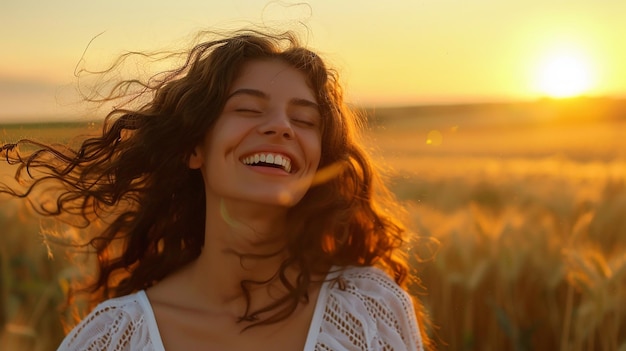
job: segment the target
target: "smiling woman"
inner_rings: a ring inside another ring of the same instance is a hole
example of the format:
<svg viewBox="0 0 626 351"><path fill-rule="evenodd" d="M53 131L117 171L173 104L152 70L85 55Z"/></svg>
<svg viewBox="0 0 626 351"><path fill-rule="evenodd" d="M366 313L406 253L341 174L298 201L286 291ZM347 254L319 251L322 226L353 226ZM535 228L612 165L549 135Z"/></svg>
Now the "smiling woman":
<svg viewBox="0 0 626 351"><path fill-rule="evenodd" d="M95 307L67 336L58 350L179 350L183 349L258 350L420 350L428 343L419 301L411 297L406 289L413 275L404 254L407 233L397 215L403 211L381 180L359 138L358 116L346 106L336 71L327 68L321 57L299 44L293 33L267 34L254 31L241 31L200 42L184 54L183 64L144 82L132 79L116 84L103 101L121 101L106 117L101 135L83 141L78 150L25 140L2 146L2 157L18 166L15 175L27 185L25 193L0 184L0 191L22 198L38 190L61 189L52 202L39 203L31 198L37 210L46 216L78 219L78 224L101 223L99 233L76 244L96 254L98 271L84 291L90 294ZM27 154L20 146L36 150ZM124 102L142 103L134 107Z"/></svg>

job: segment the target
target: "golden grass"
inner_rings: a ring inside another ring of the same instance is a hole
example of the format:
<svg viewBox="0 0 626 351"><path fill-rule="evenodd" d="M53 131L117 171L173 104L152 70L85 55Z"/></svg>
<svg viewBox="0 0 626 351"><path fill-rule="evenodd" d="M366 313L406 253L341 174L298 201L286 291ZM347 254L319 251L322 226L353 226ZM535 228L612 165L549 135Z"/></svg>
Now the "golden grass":
<svg viewBox="0 0 626 351"><path fill-rule="evenodd" d="M626 349L626 195L626 139L621 137L626 121L560 121L526 120L510 126L480 126L473 120L445 117L438 120L429 115L425 124L418 119L386 120L371 133L371 140L377 147L381 163L390 170L394 191L409 206L414 231L414 265L419 272L425 289L415 288L431 314L442 349L459 350L621 350ZM433 143L431 131L439 131L437 143Z"/></svg>
<svg viewBox="0 0 626 351"><path fill-rule="evenodd" d="M377 110L375 127L367 135L382 167L388 169L393 190L409 209L412 230L412 263L421 278L424 288L412 287L420 295L437 328L431 331L442 350L626 350L626 165L626 138L622 137L626 121L613 116L621 109L598 104L598 119L593 119L593 105L563 108L543 102L537 105L529 105ZM5 325L0 342L0 349L21 349L48 349L61 337L58 321L61 317L55 306L61 301L63 286L72 280L72 272L60 254L51 262L38 235L40 224L20 202L0 199L0 254L1 284L0 323ZM68 131L54 131L51 138L60 138ZM562 118L565 112L577 118ZM6 167L0 167L0 173L6 174ZM8 139L15 137L5 132Z"/></svg>

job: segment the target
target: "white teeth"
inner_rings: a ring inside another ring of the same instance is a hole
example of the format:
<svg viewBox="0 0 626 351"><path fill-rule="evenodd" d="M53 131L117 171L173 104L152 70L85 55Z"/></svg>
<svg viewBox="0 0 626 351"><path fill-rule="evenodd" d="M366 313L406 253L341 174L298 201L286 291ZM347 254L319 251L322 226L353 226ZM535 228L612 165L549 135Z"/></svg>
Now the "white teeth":
<svg viewBox="0 0 626 351"><path fill-rule="evenodd" d="M249 165L257 164L261 162L274 164L282 167L286 172L290 173L292 168L291 164L291 160L287 157L283 155L266 153L260 153L249 156L245 157L242 161L244 164Z"/></svg>

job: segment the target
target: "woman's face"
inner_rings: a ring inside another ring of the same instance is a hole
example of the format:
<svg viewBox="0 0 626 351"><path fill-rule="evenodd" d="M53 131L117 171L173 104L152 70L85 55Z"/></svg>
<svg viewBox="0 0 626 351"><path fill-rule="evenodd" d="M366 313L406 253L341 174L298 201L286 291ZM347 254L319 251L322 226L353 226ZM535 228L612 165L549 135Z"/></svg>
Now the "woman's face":
<svg viewBox="0 0 626 351"><path fill-rule="evenodd" d="M198 146L190 161L190 167L202 169L208 199L226 199L251 202L273 206L290 207L299 202L310 187L320 161L321 149L321 117L315 95L308 86L304 74L279 60L255 60L244 64L238 78L233 82L224 109L202 145Z"/></svg>

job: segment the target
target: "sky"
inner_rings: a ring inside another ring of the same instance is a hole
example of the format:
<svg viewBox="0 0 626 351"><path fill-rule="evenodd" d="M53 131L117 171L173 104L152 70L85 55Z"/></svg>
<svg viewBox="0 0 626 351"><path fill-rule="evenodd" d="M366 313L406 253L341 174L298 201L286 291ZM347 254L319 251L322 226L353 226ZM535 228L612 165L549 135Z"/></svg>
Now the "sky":
<svg viewBox="0 0 626 351"><path fill-rule="evenodd" d="M478 102L531 100L545 96L559 97L580 94L595 96L626 97L626 4L624 0L313 0L305 2L246 0L215 1L199 0L151 0L65 1L0 0L0 123L25 119L51 119L79 115L83 108L76 93L75 69L79 63L96 66L112 61L122 52L180 47L198 30L242 28L251 24L297 30L306 39L307 45L318 52L341 73L349 101L367 107Z"/></svg>

